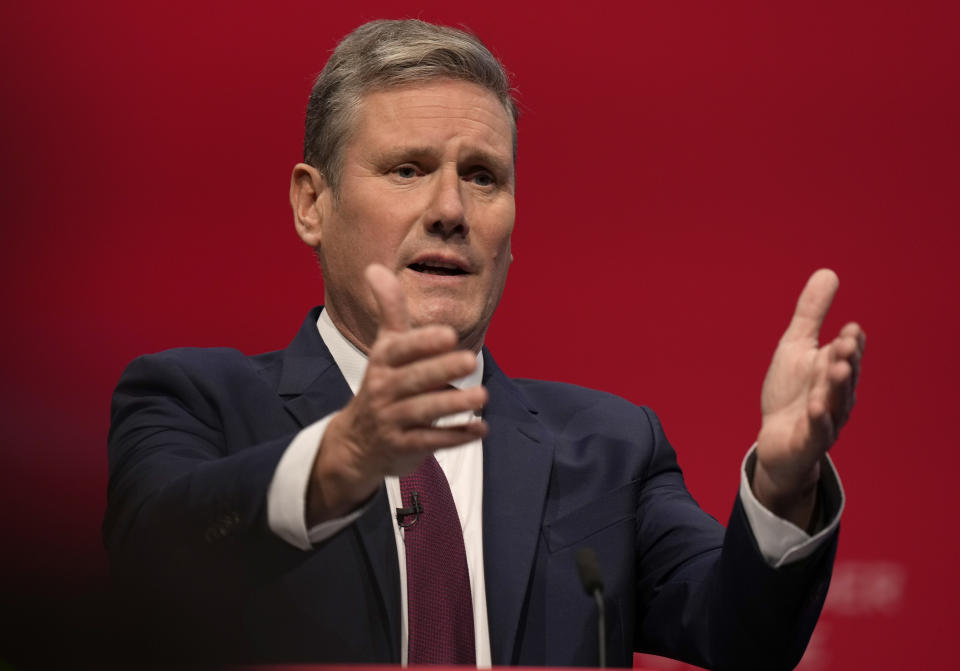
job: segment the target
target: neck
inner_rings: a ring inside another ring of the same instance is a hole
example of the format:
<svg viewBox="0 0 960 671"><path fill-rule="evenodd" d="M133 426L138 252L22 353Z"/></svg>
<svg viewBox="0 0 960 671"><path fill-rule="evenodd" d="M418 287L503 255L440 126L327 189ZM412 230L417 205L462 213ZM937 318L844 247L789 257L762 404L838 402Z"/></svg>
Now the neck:
<svg viewBox="0 0 960 671"><path fill-rule="evenodd" d="M378 326L372 319L368 325L353 325L342 319L336 309L327 301L324 307L335 327L349 342L367 356L376 339L378 331ZM468 350L477 355L483 347L485 330L478 335L472 334L458 334L458 349Z"/></svg>

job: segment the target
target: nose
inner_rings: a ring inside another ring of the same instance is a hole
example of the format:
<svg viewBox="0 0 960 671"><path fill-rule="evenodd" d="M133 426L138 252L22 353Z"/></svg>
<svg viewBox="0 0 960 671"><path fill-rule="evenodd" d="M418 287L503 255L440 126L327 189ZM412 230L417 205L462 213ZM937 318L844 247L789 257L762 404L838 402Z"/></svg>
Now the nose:
<svg viewBox="0 0 960 671"><path fill-rule="evenodd" d="M455 167L451 165L450 169L445 169L438 171L430 204L425 221L428 233L445 238L456 236L466 236L469 230L469 226L466 219L463 199L461 178Z"/></svg>

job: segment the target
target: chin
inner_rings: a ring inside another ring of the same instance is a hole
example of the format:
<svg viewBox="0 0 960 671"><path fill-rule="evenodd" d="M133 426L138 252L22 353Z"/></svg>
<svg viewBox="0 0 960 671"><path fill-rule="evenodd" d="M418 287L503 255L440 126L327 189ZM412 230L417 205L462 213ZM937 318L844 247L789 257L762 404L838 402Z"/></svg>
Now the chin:
<svg viewBox="0 0 960 671"><path fill-rule="evenodd" d="M463 304L459 302L451 304L441 300L428 305L410 309L411 321L414 327L437 324L451 326L456 332L460 340L471 339L478 331L478 327L481 321L481 316L478 311L465 310Z"/></svg>
<svg viewBox="0 0 960 671"><path fill-rule="evenodd" d="M424 326L434 324L441 324L448 325L459 331L471 321L459 305L432 305L410 309L411 322L416 326Z"/></svg>

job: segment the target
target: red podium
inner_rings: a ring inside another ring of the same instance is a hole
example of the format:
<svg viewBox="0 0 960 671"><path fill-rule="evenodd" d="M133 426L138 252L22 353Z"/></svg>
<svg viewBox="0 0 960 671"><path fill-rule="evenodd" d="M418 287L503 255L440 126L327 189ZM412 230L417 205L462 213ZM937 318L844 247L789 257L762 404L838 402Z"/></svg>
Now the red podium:
<svg viewBox="0 0 960 671"><path fill-rule="evenodd" d="M399 671L404 668L409 671L463 671L474 667L450 665L413 665L403 668L399 665L343 664L333 665L273 665L239 666L227 667L232 671L370 671ZM497 668L509 668L513 671L557 671L575 668L593 668L591 667L493 667ZM633 667L635 671L658 671L647 667ZM687 666L684 668L696 668Z"/></svg>

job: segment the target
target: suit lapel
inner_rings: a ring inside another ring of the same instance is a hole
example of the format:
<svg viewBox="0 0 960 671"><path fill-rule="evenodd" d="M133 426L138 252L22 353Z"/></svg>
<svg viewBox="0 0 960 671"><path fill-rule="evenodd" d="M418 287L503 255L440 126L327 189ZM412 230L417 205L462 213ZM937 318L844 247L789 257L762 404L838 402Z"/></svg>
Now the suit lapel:
<svg viewBox="0 0 960 671"><path fill-rule="evenodd" d="M283 399L287 411L304 427L343 407L352 398L352 392L336 365L332 356L321 338L316 325L320 308L314 308L308 315L296 336L283 353L281 374L277 390Z"/></svg>
<svg viewBox="0 0 960 671"><path fill-rule="evenodd" d="M278 392L283 399L286 410L304 427L344 407L352 397L352 392L319 334L316 324L320 308L314 308L308 315L297 335L283 354ZM400 591L397 553L385 489L381 486L374 496L369 508L353 526L366 555L366 563L374 574L380 598L380 619L385 622L393 659L400 661Z"/></svg>
<svg viewBox="0 0 960 671"><path fill-rule="evenodd" d="M499 369L485 349L484 383L489 392L489 401L483 415L490 428L484 443L483 535L485 576L492 659L494 665L512 664L518 628L538 542L553 459L553 447L544 428L522 393Z"/></svg>

